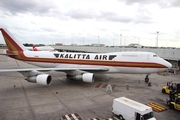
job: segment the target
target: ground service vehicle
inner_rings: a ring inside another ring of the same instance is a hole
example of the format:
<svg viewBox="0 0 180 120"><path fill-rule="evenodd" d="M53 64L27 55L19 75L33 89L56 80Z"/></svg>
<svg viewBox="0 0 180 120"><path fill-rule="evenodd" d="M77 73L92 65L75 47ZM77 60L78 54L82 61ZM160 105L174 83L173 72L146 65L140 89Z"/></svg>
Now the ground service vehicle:
<svg viewBox="0 0 180 120"><path fill-rule="evenodd" d="M119 97L121 98L117 98L113 100L112 111L112 113L119 117L120 120L157 120L154 117L153 113L152 108L148 106L138 102L132 100L125 97Z"/></svg>
<svg viewBox="0 0 180 120"><path fill-rule="evenodd" d="M180 112L180 84L177 84L177 90L174 92L170 92L170 96L169 94L170 99L168 100L167 101L167 106L168 104L169 108L179 110Z"/></svg>
<svg viewBox="0 0 180 120"><path fill-rule="evenodd" d="M177 85L180 84L180 83L176 83L171 81L172 82L167 82L167 85L163 86L162 89L162 93L170 94L170 92L175 92L177 89Z"/></svg>
<svg viewBox="0 0 180 120"><path fill-rule="evenodd" d="M179 110L180 112L180 95L179 97L174 100L176 101L167 101L170 103L166 103L170 106L168 107L172 109Z"/></svg>

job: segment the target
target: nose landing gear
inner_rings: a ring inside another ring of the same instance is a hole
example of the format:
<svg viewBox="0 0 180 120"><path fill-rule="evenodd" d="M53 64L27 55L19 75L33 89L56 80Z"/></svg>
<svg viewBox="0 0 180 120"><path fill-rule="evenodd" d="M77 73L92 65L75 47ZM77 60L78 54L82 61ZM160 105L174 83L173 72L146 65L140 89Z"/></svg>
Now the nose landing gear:
<svg viewBox="0 0 180 120"><path fill-rule="evenodd" d="M146 75L145 80L146 83L149 82L149 75Z"/></svg>

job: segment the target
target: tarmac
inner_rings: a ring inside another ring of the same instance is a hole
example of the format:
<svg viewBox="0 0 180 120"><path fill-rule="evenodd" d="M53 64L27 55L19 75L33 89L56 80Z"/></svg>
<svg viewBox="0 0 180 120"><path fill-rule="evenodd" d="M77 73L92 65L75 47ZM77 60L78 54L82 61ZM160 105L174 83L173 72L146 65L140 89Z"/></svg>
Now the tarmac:
<svg viewBox="0 0 180 120"><path fill-rule="evenodd" d="M165 85L169 81L180 82L180 74L175 75L173 74L163 76L156 74L152 74L149 76L151 84L151 86L143 81L146 75L120 74L116 74L96 75L96 79L94 83L86 83L79 81L68 80L65 73L61 72L57 72L51 71L52 72L47 72L53 76L52 84L49 86L45 86L34 83L27 82L21 74L17 72L12 72L0 73L0 120L59 120L61 116L68 114L75 113L79 113L84 120L95 118L102 118L104 119L112 117L112 107L113 99L124 96L139 102L146 104L153 102L166 106L168 109L164 111L160 112L154 112L154 115L157 120L178 120L180 117L180 111L169 109L166 103L166 99L170 99L168 95L161 92L162 86ZM0 69L17 68L31 68L36 66L30 65L20 61L15 60L5 56L0 56ZM111 92L106 90L108 85L114 86Z"/></svg>

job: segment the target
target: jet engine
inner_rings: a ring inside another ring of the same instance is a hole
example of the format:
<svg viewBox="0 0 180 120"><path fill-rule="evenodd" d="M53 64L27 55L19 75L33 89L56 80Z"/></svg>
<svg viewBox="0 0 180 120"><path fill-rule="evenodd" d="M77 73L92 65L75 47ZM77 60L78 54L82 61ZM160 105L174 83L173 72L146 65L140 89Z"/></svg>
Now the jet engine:
<svg viewBox="0 0 180 120"><path fill-rule="evenodd" d="M94 75L93 73L85 73L81 75L75 75L71 78L77 80L82 80L84 82L90 83L94 82L94 78L95 80Z"/></svg>
<svg viewBox="0 0 180 120"><path fill-rule="evenodd" d="M44 85L50 85L51 83L52 78L51 77L49 74L42 74L35 76L31 76L25 79L29 82L36 83Z"/></svg>

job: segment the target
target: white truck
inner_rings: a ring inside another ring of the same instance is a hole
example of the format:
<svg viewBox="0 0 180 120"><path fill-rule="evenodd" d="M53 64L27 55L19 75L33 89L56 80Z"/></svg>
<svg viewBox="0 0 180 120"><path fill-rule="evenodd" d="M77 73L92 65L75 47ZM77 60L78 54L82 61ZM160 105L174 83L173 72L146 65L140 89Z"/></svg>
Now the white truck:
<svg viewBox="0 0 180 120"><path fill-rule="evenodd" d="M112 113L116 115L121 120L157 120L154 117L153 113L152 108L148 106L138 102L132 100L125 97L119 97L121 98L117 98L113 100L112 111Z"/></svg>

